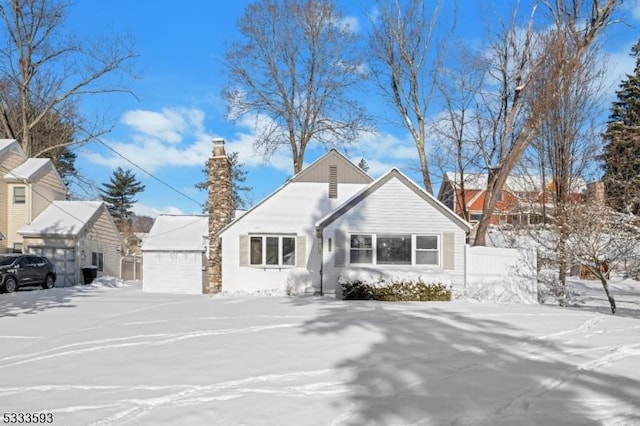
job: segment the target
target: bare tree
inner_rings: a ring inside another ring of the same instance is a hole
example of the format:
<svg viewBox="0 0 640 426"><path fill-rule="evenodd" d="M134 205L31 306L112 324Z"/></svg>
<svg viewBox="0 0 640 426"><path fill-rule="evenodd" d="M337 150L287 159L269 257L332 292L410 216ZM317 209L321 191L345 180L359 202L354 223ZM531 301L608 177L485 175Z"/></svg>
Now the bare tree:
<svg viewBox="0 0 640 426"><path fill-rule="evenodd" d="M63 0L1 0L0 5L0 70L4 78L0 90L0 124L3 134L18 141L27 155L33 157L51 156L64 152L64 148L87 141L108 131L101 120L92 120L90 124L76 109L77 102L85 96L127 91L121 79L130 69L131 63L135 55L127 39L118 37L79 40L65 32L64 21L70 2Z"/></svg>
<svg viewBox="0 0 640 426"><path fill-rule="evenodd" d="M510 22L492 39L490 48L486 55L489 63L491 91L485 91L486 100L484 104L485 121L483 125L490 146L484 152L487 158L492 159L483 209L483 215L478 224L474 245L486 245L487 230L499 196L508 177L538 132L547 114L549 104L556 95L556 90L563 81L570 81L581 65L581 60L595 42L600 34L611 20L611 15L619 5L619 0L543 0L533 3L532 11L524 30L517 22L517 4L514 9ZM566 54L562 61L555 62L548 74L553 80L539 87L535 101L530 103L533 84L549 49L555 49L558 44L564 44L572 48L563 50ZM550 37L540 38L534 26L534 22L551 23ZM540 4L548 19L538 20L535 15Z"/></svg>
<svg viewBox="0 0 640 426"><path fill-rule="evenodd" d="M482 73L477 72L478 68L475 60L464 47L460 47L454 66L442 68L437 80L437 88L442 98L444 109L439 118L435 120L431 128L438 142L434 152L437 165L443 172L443 177L445 170L455 170L454 177L454 184L460 190L455 198L456 205L454 211L460 211L462 217L466 220L470 219L467 204L466 186L467 182L466 174L470 171L477 170L478 144L475 139L476 135L473 125L475 121L475 99L483 79Z"/></svg>
<svg viewBox="0 0 640 426"><path fill-rule="evenodd" d="M567 209L567 219L572 223L572 231L567 240L570 256L573 261L584 266L596 277L600 280L609 302L612 314L616 314L616 306L614 297L608 285L611 271L629 272L620 270L625 264L636 264L640 256L640 230L637 216L629 214L617 213L605 206L597 204L583 204L573 206Z"/></svg>
<svg viewBox="0 0 640 426"><path fill-rule="evenodd" d="M577 202L582 202L581 193L585 188L584 174L588 167L594 165L601 138L595 128L594 117L601 113L600 104L604 67L595 48L590 49L579 60L579 64L572 74L561 80L556 79L551 75L572 51L576 47L551 34L542 36L548 39L544 57L540 63L536 78L532 80L528 102L531 109L535 108L539 93L544 93L551 84L556 95L548 100L545 113L539 129L534 138L529 152L525 156L539 165L543 178L541 203L543 217L552 216L554 224L560 232L555 250L561 288L565 287L570 255L567 242L572 224L567 219L567 209Z"/></svg>
<svg viewBox="0 0 640 426"><path fill-rule="evenodd" d="M436 87L436 80L442 65L445 43L453 29L453 23L448 31L444 28L445 22L441 13L443 1L428 2L423 0L378 0L377 14L373 18L369 47L371 54L371 67L383 95L399 114L402 125L408 129L416 146L425 190L433 194L426 143L427 139L427 115Z"/></svg>
<svg viewBox="0 0 640 426"><path fill-rule="evenodd" d="M294 174L302 170L305 152L310 142L318 142L327 146L336 146L349 143L356 139L360 131L369 130L369 122L363 108L348 94L365 76L356 45L357 40L355 30L348 25L330 0L258 0L247 7L239 22L239 30L245 40L230 45L226 53L227 71L231 87L223 92L230 117L235 119L249 114L268 117L257 123L258 136L255 145L268 157L283 146L287 146L292 153Z"/></svg>

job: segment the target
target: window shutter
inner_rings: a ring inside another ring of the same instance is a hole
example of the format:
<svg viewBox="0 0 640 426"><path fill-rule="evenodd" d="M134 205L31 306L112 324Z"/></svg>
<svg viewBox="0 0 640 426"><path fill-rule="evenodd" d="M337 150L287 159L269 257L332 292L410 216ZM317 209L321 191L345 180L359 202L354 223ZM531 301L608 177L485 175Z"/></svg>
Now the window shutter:
<svg viewBox="0 0 640 426"><path fill-rule="evenodd" d="M239 266L248 266L249 262L249 235L239 235Z"/></svg>
<svg viewBox="0 0 640 426"><path fill-rule="evenodd" d="M306 238L303 234L302 236L296 236L296 267L306 267Z"/></svg>
<svg viewBox="0 0 640 426"><path fill-rule="evenodd" d="M455 266L454 250L455 246L455 234L448 232L443 234L443 269L449 270L453 270Z"/></svg>
<svg viewBox="0 0 640 426"><path fill-rule="evenodd" d="M346 240L344 232L337 230L334 234L334 267L345 267L345 257L346 253L345 248L345 244Z"/></svg>

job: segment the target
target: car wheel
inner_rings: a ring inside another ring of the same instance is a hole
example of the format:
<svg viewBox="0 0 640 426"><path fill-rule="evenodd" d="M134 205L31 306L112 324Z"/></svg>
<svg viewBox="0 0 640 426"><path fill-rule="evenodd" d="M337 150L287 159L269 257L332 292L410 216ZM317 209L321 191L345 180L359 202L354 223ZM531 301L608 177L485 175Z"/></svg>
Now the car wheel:
<svg viewBox="0 0 640 426"><path fill-rule="evenodd" d="M4 289L7 293L11 293L15 292L17 288L17 283L14 277L7 277L4 284Z"/></svg>
<svg viewBox="0 0 640 426"><path fill-rule="evenodd" d="M44 283L42 284L42 288L45 289L50 289L54 287L55 283L55 281L52 275L47 275L47 276Z"/></svg>

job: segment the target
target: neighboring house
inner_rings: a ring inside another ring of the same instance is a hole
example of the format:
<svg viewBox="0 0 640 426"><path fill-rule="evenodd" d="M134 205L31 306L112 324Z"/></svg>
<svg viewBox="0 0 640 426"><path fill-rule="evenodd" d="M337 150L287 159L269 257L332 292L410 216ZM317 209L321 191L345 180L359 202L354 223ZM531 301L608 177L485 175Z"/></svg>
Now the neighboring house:
<svg viewBox="0 0 640 426"><path fill-rule="evenodd" d="M490 219L490 224L502 224L525 225L540 223L545 215L552 215L553 207L551 200L555 186L553 181L544 183L540 176L509 176L502 191L498 196L495 210ZM458 173L446 172L437 198L462 218L465 206L468 215L465 219L472 223L476 223L481 219L485 199L487 182L489 175L472 173L463 175L463 181ZM578 202L584 199L586 191L586 185L583 179L576 179L572 184L571 199ZM464 189L460 183L464 181Z"/></svg>
<svg viewBox="0 0 640 426"><path fill-rule="evenodd" d="M0 170L2 175L11 171L28 159L18 142L12 139L0 139ZM8 207L12 201L9 196L8 184L4 179L0 179L0 252L7 251L8 222L9 214ZM10 248L13 249L12 245Z"/></svg>
<svg viewBox="0 0 640 426"><path fill-rule="evenodd" d="M281 187L242 216L225 227L217 234L218 240L210 242L211 246L221 241L221 290L226 291L256 291L276 288L281 289L293 282L306 281L305 290L326 294L339 294L338 277L343 271L356 268L378 271L397 270L430 272L440 277L445 273L454 286L465 286L465 241L470 225L396 169L390 171L375 181L358 167L336 151L332 150L292 178ZM210 177L213 189L220 186Z"/></svg>
<svg viewBox="0 0 640 426"><path fill-rule="evenodd" d="M2 223L7 226L2 231L5 236L4 246L7 250L19 252L23 250L23 240L17 231L24 225L29 224L53 202L57 200L62 200L66 197L67 189L50 159L42 158L28 158L18 165L9 169L3 162L2 170L6 172L3 177L3 188L5 195L3 206L6 210L6 222Z"/></svg>
<svg viewBox="0 0 640 426"><path fill-rule="evenodd" d="M204 215L184 216L162 215L157 217L149 233L142 243L143 267L143 291L148 292L191 294L202 294L204 285L208 280L207 258L208 248L208 216Z"/></svg>
<svg viewBox="0 0 640 426"><path fill-rule="evenodd" d="M81 268L94 264L98 269L98 276L120 276L120 260L124 243L107 208L102 201L54 201L29 224L17 230L24 242L24 252L47 256L57 267L57 279L56 286L68 286L83 282Z"/></svg>

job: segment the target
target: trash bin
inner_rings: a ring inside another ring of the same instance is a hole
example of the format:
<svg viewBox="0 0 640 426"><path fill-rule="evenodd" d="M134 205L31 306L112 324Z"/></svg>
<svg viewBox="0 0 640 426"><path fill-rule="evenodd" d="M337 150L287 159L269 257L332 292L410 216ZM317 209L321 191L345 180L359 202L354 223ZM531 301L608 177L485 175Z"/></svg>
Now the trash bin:
<svg viewBox="0 0 640 426"><path fill-rule="evenodd" d="M91 284L93 280L97 277L98 267L94 265L89 265L81 268L83 274L84 284Z"/></svg>

